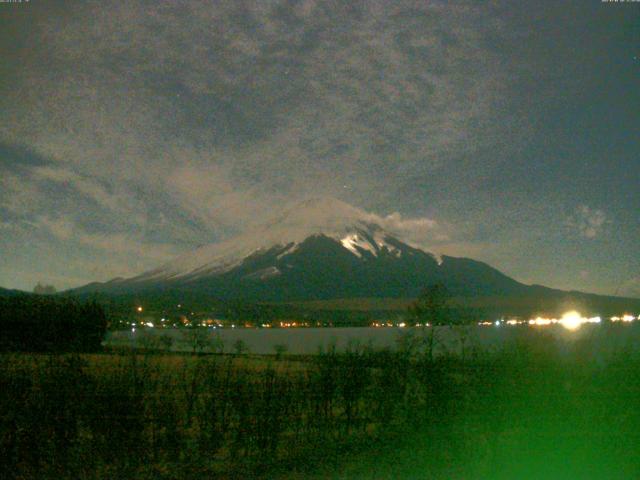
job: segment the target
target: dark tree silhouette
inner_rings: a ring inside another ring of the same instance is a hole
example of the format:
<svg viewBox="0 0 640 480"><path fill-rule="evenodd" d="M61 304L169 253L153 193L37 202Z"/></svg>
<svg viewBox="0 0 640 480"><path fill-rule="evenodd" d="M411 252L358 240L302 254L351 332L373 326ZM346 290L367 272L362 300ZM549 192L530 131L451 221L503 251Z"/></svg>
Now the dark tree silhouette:
<svg viewBox="0 0 640 480"><path fill-rule="evenodd" d="M283 356L288 350L288 346L285 344L277 344L273 347L276 357L276 359L280 360Z"/></svg>
<svg viewBox="0 0 640 480"><path fill-rule="evenodd" d="M246 344L243 340L239 339L233 343L233 350L235 354L235 355L240 356L248 352L249 350Z"/></svg>
<svg viewBox="0 0 640 480"><path fill-rule="evenodd" d="M47 295L56 293L56 288L52 285L45 285L39 282L38 283L34 288L33 292L36 294Z"/></svg>
<svg viewBox="0 0 640 480"><path fill-rule="evenodd" d="M452 323L451 309L449 304L451 297L450 293L443 284L439 283L428 286L421 292L419 296L409 307L409 315L411 320L415 323L427 323L433 326L437 326L448 325Z"/></svg>
<svg viewBox="0 0 640 480"><path fill-rule="evenodd" d="M107 317L102 307L94 302L83 303L71 298L25 294L6 298L0 298L0 350L27 351L96 351L101 349L101 343L107 328Z"/></svg>
<svg viewBox="0 0 640 480"><path fill-rule="evenodd" d="M451 296L447 288L441 283L426 286L416 300L410 305L408 310L410 322L414 325L416 324L429 325L429 334L427 340L427 347L430 359L433 359L433 352L435 341L435 328L440 326L449 325L455 322L450 307Z"/></svg>

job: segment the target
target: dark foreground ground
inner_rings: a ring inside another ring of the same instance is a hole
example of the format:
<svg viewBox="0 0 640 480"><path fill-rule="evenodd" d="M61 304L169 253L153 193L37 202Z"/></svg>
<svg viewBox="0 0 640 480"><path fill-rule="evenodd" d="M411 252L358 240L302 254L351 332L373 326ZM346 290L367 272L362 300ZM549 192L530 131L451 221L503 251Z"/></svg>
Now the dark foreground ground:
<svg viewBox="0 0 640 480"><path fill-rule="evenodd" d="M521 339L496 352L468 352L464 358L441 357L433 360L420 338L407 339L397 351L371 351L354 345L346 354L330 351L311 357L187 356L131 353L91 355L2 355L0 374L0 478L126 478L157 479L230 478L481 479L627 479L640 477L640 358L630 350L620 350L606 357L595 356L591 338L584 338L560 354L555 340L543 333L524 330Z"/></svg>

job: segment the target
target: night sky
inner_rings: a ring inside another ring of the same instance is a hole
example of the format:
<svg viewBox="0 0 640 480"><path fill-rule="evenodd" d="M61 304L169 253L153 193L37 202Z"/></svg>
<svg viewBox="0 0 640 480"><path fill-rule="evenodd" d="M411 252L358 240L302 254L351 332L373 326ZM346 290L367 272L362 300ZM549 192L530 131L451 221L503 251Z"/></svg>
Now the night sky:
<svg viewBox="0 0 640 480"><path fill-rule="evenodd" d="M604 293L640 296L640 4L594 0L541 2L479 1L261 1L223 0L215 2L66 2L35 0L0 4L0 287L31 290L38 281L64 288L142 272L195 247L243 232L289 205L313 196L334 197L395 223L412 241L431 251L483 260L522 282Z"/></svg>

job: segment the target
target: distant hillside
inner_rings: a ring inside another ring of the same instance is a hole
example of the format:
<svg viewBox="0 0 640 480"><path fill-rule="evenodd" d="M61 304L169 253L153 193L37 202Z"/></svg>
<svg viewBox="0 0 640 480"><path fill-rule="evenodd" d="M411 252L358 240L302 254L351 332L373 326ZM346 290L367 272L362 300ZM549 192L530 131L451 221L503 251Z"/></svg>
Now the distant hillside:
<svg viewBox="0 0 640 480"><path fill-rule="evenodd" d="M556 291L551 294L544 295L453 297L451 302L460 309L474 312L480 316L488 318L510 316L530 317L539 315L544 316L559 316L566 311L574 309L586 315L602 315L606 317L621 314L627 312L640 313L640 299L595 295L576 292ZM289 303L293 308L311 311L355 311L381 315L385 313L404 312L414 300L414 298L351 298L349 299L315 300Z"/></svg>
<svg viewBox="0 0 640 480"><path fill-rule="evenodd" d="M28 292L13 289L9 289L1 288L0 286L0 297L9 297L19 295L28 295Z"/></svg>

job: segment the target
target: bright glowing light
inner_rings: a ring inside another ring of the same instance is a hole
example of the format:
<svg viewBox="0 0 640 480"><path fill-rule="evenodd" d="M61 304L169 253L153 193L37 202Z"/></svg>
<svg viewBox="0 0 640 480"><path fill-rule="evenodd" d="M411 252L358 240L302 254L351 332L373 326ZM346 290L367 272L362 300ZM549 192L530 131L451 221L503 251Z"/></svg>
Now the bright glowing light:
<svg viewBox="0 0 640 480"><path fill-rule="evenodd" d="M155 325L151 322L147 322L145 325L148 327L153 328L154 326Z"/></svg>
<svg viewBox="0 0 640 480"><path fill-rule="evenodd" d="M398 324L398 327L403 328L406 326L405 322L402 322Z"/></svg>
<svg viewBox="0 0 640 480"><path fill-rule="evenodd" d="M538 317L535 319L529 320L529 324L531 325L535 325L544 326L549 325L554 322L554 320L545 318Z"/></svg>
<svg viewBox="0 0 640 480"><path fill-rule="evenodd" d="M137 309L138 312L142 312L143 311L143 307L142 306L138 306Z"/></svg>
<svg viewBox="0 0 640 480"><path fill-rule="evenodd" d="M621 321L624 322L631 322L636 320L636 316L628 314L624 314L622 317L616 316L611 317L610 320L613 322L617 322Z"/></svg>
<svg viewBox="0 0 640 480"><path fill-rule="evenodd" d="M491 325L500 326L504 324L510 326L517 325L546 326L560 324L571 330L575 329L585 323L594 323L599 324L603 320L598 316L588 318L582 316L579 312L573 311L568 311L560 319L556 318L538 317L527 320L523 320L516 318L496 320L492 322L488 321L483 321L476 323L480 326L486 326ZM612 317L612 321L630 321L635 320L635 317L628 315L625 317Z"/></svg>
<svg viewBox="0 0 640 480"><path fill-rule="evenodd" d="M575 330L579 328L585 319L576 311L571 311L565 313L560 320L561 325L569 330Z"/></svg>

